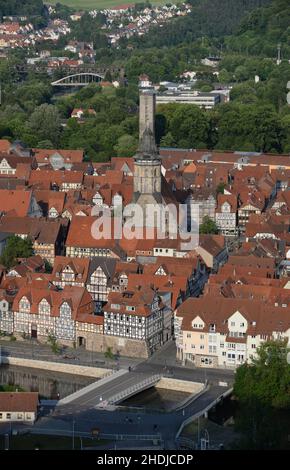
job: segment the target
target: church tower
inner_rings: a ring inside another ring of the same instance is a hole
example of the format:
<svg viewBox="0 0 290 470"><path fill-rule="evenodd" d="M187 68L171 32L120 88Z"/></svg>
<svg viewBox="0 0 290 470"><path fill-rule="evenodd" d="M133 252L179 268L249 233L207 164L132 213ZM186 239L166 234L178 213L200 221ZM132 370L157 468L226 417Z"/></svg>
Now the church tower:
<svg viewBox="0 0 290 470"><path fill-rule="evenodd" d="M157 203L161 203L161 161L155 140L155 94L153 88L148 87L140 89L139 131L139 147L134 158L134 201L140 205Z"/></svg>

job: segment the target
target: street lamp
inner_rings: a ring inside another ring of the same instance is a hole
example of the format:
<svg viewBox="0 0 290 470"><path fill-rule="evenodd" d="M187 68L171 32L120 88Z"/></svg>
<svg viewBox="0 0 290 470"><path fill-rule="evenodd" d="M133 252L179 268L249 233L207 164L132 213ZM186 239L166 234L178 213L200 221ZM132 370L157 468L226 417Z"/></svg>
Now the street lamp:
<svg viewBox="0 0 290 470"><path fill-rule="evenodd" d="M75 421L73 418L72 425L72 448L74 451L75 447Z"/></svg>

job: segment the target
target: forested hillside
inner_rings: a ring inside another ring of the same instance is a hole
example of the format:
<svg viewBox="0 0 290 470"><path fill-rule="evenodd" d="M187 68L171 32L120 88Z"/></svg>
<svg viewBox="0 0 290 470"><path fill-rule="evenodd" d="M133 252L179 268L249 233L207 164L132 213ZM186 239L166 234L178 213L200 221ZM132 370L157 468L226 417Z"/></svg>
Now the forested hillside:
<svg viewBox="0 0 290 470"><path fill-rule="evenodd" d="M233 51L242 52L253 55L262 55L268 57L272 57L276 52L278 43L281 43L282 53L282 57L290 59L290 4L289 0L273 0L268 7L255 10L245 17L241 24L237 34L230 37L226 40L227 47Z"/></svg>
<svg viewBox="0 0 290 470"><path fill-rule="evenodd" d="M228 35L234 32L240 24L242 19L247 13L256 8L270 4L272 0L190 0L188 2L193 6L191 14L186 17L179 18L167 24L161 29L158 27L152 29L150 34L139 39L140 46L144 47L158 47L176 45L190 42L200 37L205 36L212 37Z"/></svg>
<svg viewBox="0 0 290 470"><path fill-rule="evenodd" d="M22 15L30 16L32 15L41 16L44 12L44 6L42 0L0 0L0 18L4 16L13 15L13 16Z"/></svg>

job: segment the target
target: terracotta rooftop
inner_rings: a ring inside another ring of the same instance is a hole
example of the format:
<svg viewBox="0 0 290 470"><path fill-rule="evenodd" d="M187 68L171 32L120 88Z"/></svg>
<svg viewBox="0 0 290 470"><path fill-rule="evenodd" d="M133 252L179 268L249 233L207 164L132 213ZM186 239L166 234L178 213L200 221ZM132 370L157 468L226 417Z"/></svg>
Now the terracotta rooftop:
<svg viewBox="0 0 290 470"><path fill-rule="evenodd" d="M36 413L38 404L38 393L34 392L0 392L0 412L32 412Z"/></svg>

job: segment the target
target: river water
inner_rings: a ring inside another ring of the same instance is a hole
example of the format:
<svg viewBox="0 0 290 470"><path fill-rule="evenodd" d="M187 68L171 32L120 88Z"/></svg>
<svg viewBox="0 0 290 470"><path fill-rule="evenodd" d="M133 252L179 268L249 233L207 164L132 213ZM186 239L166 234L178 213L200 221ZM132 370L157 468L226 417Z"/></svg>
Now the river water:
<svg viewBox="0 0 290 470"><path fill-rule="evenodd" d="M188 393L166 389L152 387L122 402L120 405L123 406L141 407L150 410L168 411L175 407L178 404L182 403L185 399L189 397Z"/></svg>

